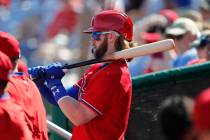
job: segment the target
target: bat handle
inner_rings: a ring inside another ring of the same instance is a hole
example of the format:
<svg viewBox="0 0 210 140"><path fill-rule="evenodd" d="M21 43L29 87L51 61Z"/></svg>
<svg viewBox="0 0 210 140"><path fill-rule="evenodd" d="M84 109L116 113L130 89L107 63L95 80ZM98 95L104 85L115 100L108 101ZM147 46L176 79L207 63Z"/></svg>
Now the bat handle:
<svg viewBox="0 0 210 140"><path fill-rule="evenodd" d="M100 59L93 59L89 60L77 63L71 64L66 64L61 67L63 69L70 69L83 66L92 64L104 62L112 61L114 60L108 59L110 60L106 59L108 60ZM40 69L38 72L38 77L32 77L33 80L43 77L46 77L46 69Z"/></svg>
<svg viewBox="0 0 210 140"><path fill-rule="evenodd" d="M78 63L70 64L66 64L62 66L62 69L70 69L74 68L88 65L98 63L110 61L111 61L113 60L109 60L97 59L90 59L92 60L83 61Z"/></svg>

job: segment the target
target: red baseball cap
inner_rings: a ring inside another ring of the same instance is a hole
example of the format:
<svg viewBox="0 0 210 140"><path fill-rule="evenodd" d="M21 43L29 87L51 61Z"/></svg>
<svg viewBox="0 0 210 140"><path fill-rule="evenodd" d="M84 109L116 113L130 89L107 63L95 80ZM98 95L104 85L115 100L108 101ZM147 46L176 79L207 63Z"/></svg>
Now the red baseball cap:
<svg viewBox="0 0 210 140"><path fill-rule="evenodd" d="M11 34L4 32L0 32L0 51L1 51L11 58L19 58L20 56L20 48L18 40L13 36Z"/></svg>
<svg viewBox="0 0 210 140"><path fill-rule="evenodd" d="M177 13L174 11L170 9L164 9L160 11L160 15L161 15L165 16L170 23L172 23L179 17Z"/></svg>
<svg viewBox="0 0 210 140"><path fill-rule="evenodd" d="M141 33L142 39L143 39L145 43L152 43L158 41L160 41L161 37L162 36L158 33L153 33L143 32Z"/></svg>
<svg viewBox="0 0 210 140"><path fill-rule="evenodd" d="M193 111L193 122L195 126L195 128L199 131L197 132L201 132L205 130L210 130L210 88L207 89L203 91L196 97L195 102L195 103Z"/></svg>
<svg viewBox="0 0 210 140"><path fill-rule="evenodd" d="M0 51L0 79L3 80L8 81L9 77L8 79L8 74L9 74L12 68L12 64L11 61L7 55Z"/></svg>

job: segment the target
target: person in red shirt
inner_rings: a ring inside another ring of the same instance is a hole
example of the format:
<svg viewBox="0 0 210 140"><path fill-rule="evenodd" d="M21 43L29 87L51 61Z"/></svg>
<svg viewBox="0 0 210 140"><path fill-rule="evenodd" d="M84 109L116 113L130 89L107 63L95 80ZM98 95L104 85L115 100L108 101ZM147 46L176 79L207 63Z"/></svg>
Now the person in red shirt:
<svg viewBox="0 0 210 140"><path fill-rule="evenodd" d="M16 103L22 107L25 113L27 124L32 134L33 138L33 140L48 140L47 126L46 121L46 113L45 109L40 93L38 89L32 80L29 79L25 74L21 72L17 72L17 68L18 61L20 57L20 48L19 43L15 37L8 33L4 32L0 32L0 45L1 43L0 51L4 52L10 59L13 65L13 72L9 81L7 91L11 97L12 98L14 99Z"/></svg>
<svg viewBox="0 0 210 140"><path fill-rule="evenodd" d="M55 63L45 67L44 66L32 68L28 72L35 78L40 79L44 77L47 83L46 86L52 93L47 94L52 95L65 115L74 125L72 133L72 140L123 140L128 123L131 102L132 94L132 83L126 60L122 59L114 61L96 64L92 65L84 74L80 80L69 90L64 89L61 79L64 75L60 63ZM133 24L130 18L125 13L115 10L105 10L94 16L92 20L91 27L83 32L91 34L91 44L93 47L92 51L96 59L104 56L126 48L135 47L135 43L132 41L133 33ZM78 98L72 98L71 93L76 91Z"/></svg>
<svg viewBox="0 0 210 140"><path fill-rule="evenodd" d="M0 51L0 135L2 140L32 140L32 136L26 123L23 109L18 105L16 104L5 90L9 79L9 75L10 71L12 68L12 64L9 58L5 54Z"/></svg>
<svg viewBox="0 0 210 140"><path fill-rule="evenodd" d="M148 63L148 66L145 68L144 73L145 74L154 72L163 70L169 68L168 64L169 62L167 61L169 61L167 57L166 58L166 53L160 52L152 54L151 53L150 58L151 58ZM145 43L152 43L158 41L162 40L161 39L161 34L159 33L154 33L144 32L141 34L143 39Z"/></svg>

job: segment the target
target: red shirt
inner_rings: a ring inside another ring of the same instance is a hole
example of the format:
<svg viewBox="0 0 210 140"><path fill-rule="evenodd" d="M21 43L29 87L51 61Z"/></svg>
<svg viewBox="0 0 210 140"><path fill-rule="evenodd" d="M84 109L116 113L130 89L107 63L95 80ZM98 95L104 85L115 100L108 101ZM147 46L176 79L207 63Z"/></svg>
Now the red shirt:
<svg viewBox="0 0 210 140"><path fill-rule="evenodd" d="M204 59L195 58L197 59L194 59L188 62L187 65L201 64L202 63L206 62L207 60L203 58Z"/></svg>
<svg viewBox="0 0 210 140"><path fill-rule="evenodd" d="M47 130L46 119L46 114L44 105L39 91L34 83L27 77L23 75L13 75L8 83L8 92L11 96L16 102L18 104L22 107L24 111L26 116L26 120L28 124L29 128L32 133L33 137L34 140L48 140Z"/></svg>
<svg viewBox="0 0 210 140"><path fill-rule="evenodd" d="M32 140L32 136L30 131L25 120L24 112L21 107L16 104L8 97L9 98L5 99L0 98L0 136L2 140Z"/></svg>
<svg viewBox="0 0 210 140"><path fill-rule="evenodd" d="M97 113L98 113L98 116L89 122L83 125L78 126L73 128L73 135L72 140L123 140L125 132L127 127L130 109L132 94L132 83L129 71L126 63L123 59L119 61L116 61L104 66L101 64L95 64L84 74L82 79L77 83L80 87L79 97L79 101Z"/></svg>

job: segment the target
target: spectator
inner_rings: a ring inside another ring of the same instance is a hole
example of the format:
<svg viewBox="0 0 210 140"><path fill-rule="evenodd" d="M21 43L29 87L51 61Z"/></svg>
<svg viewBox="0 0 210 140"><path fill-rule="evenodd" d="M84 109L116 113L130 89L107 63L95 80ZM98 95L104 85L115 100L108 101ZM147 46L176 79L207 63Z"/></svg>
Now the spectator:
<svg viewBox="0 0 210 140"><path fill-rule="evenodd" d="M196 48L197 54L198 54L198 58L192 60L188 62L188 65L196 64L206 62L208 59L208 51L210 47L210 29L209 31L205 31L205 34L204 34L192 43L192 47Z"/></svg>
<svg viewBox="0 0 210 140"><path fill-rule="evenodd" d="M134 23L134 39L140 44L150 43L156 41L161 39L162 38L161 34L164 32L165 28L167 25L167 18L162 15L156 14L152 14L148 16L147 16L140 20ZM129 69L132 77L134 76L138 76L144 73L145 69L147 68L149 63L151 59L150 55L145 55L147 56L138 57L134 58L129 64ZM158 35L152 33L159 33Z"/></svg>
<svg viewBox="0 0 210 140"><path fill-rule="evenodd" d="M180 13L180 17L183 17L188 18L195 22L195 23L200 31L204 30L203 29L203 19L202 15L199 11L193 10L189 9L191 10L186 10Z"/></svg>
<svg viewBox="0 0 210 140"><path fill-rule="evenodd" d="M204 21L209 22L210 16L210 0L202 0L200 7L200 11L204 20Z"/></svg>
<svg viewBox="0 0 210 140"><path fill-rule="evenodd" d="M165 16L166 17L168 22L167 25L168 26L170 26L179 16L174 10L168 9L163 9L158 13L161 15Z"/></svg>
<svg viewBox="0 0 210 140"><path fill-rule="evenodd" d="M166 69L170 68L169 67L169 63L167 57L166 57L164 52L157 52L159 53L150 54L151 58L148 63L148 66L145 68L144 73L149 73L159 71ZM145 43L154 43L152 42L160 41L161 37L160 33L143 33L142 36L144 39Z"/></svg>
<svg viewBox="0 0 210 140"><path fill-rule="evenodd" d="M192 120L191 118L193 106L193 101L191 98L184 96L179 96L175 95L177 96L171 96L166 99L161 103L159 112L158 116L162 132L163 132L163 134L167 140L195 140L196 136L192 126Z"/></svg>
<svg viewBox="0 0 210 140"><path fill-rule="evenodd" d="M184 66L191 60L197 58L197 53L195 49L196 48L190 48L190 46L191 42L197 39L197 38L200 34L200 32L197 27L195 23L191 20L187 18L178 18L172 25L166 29L166 33L165 33L167 38L171 38L174 39L176 47L176 49L177 57L172 62L172 67L177 67Z"/></svg>
<svg viewBox="0 0 210 140"><path fill-rule="evenodd" d="M53 37L59 33L63 33L62 32L69 34L73 32L78 23L78 13L75 12L70 2L66 1L65 3L64 1L64 5L63 7L56 15L52 22L50 23L48 28L47 31L48 34L47 35L48 38L52 38ZM70 19L72 20L69 20Z"/></svg>
<svg viewBox="0 0 210 140"><path fill-rule="evenodd" d="M8 56L7 56L3 53L0 50L0 125L0 133L1 139L6 140L32 140L32 136L25 120L24 111L21 107L14 103L12 99L6 91L6 87L9 79L9 74L12 69L12 64Z"/></svg>

